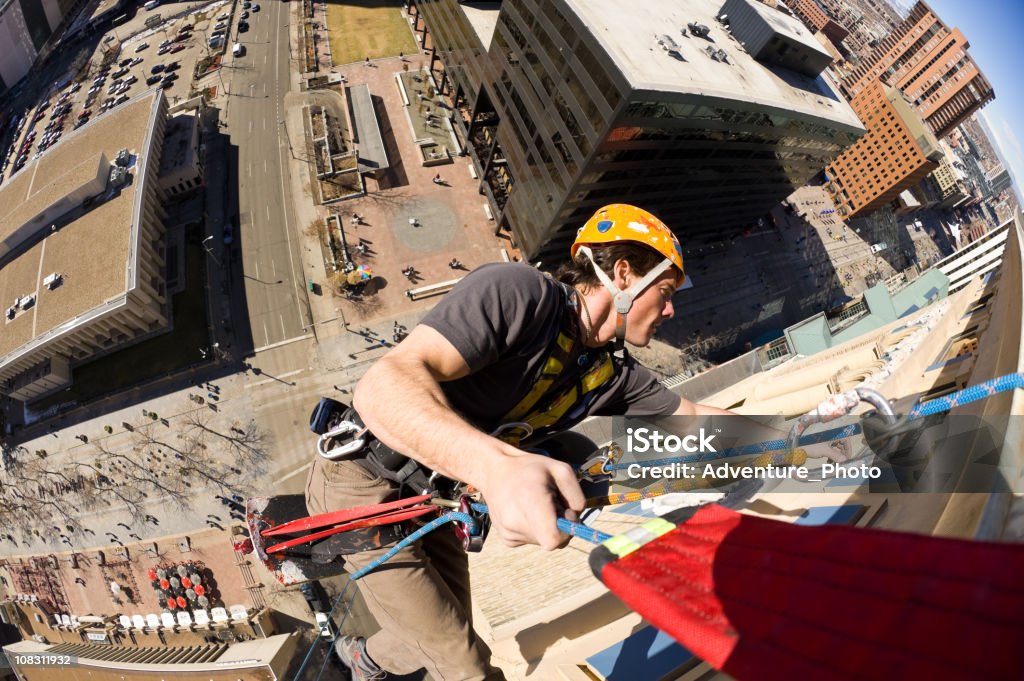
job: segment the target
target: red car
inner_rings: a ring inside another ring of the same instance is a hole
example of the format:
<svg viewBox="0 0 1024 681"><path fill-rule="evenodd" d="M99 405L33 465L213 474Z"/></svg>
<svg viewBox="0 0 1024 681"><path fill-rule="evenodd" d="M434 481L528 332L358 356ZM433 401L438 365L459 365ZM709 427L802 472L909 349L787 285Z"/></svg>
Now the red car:
<svg viewBox="0 0 1024 681"><path fill-rule="evenodd" d="M169 52L173 54L181 51L185 49L185 46L179 43L172 46Z"/></svg>

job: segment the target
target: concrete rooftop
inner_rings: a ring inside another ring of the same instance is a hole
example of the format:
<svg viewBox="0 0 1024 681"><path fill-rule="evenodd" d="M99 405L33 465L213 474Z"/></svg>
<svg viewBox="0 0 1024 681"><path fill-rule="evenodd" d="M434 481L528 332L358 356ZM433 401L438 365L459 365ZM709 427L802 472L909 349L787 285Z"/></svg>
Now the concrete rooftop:
<svg viewBox="0 0 1024 681"><path fill-rule="evenodd" d="M762 64L753 59L744 49L715 19L722 4L719 0L648 0L639 12L634 6L614 0L565 0L567 4L603 45L634 88L720 98L777 108L782 112L801 113L808 117L828 120L858 130L864 129L854 112L824 76L813 79ZM693 36L683 37L680 29L692 22L702 23L711 29L708 39ZM656 36L667 34L680 46L681 60L665 52L657 43ZM704 49L709 46L726 51L727 62L713 61Z"/></svg>
<svg viewBox="0 0 1024 681"><path fill-rule="evenodd" d="M6 355L37 337L77 317L125 291L127 284L126 268L129 258L130 233L133 219L138 168L143 161L136 160L132 181L123 187L119 195L101 203L30 246L4 265L0 271L0 299L5 310L18 296L36 295L36 305L0 325L0 356ZM85 176L95 177L98 160L103 156L112 162L121 148L128 148L135 157L141 152L147 129L161 93L154 89L102 115L65 138L39 158L29 163L11 181L0 188L0 210L6 211L0 221L4 231L24 224L40 211L83 184ZM63 283L51 292L41 281L53 272L63 275Z"/></svg>

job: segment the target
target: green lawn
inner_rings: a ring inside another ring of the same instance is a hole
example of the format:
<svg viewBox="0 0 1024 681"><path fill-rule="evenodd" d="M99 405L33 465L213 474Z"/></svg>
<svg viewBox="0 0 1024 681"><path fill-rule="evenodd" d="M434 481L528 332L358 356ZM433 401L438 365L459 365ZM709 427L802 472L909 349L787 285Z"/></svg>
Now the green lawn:
<svg viewBox="0 0 1024 681"><path fill-rule="evenodd" d="M407 55L417 52L410 26L400 12L401 2L396 0L347 0L342 4L327 4L327 19L333 64L344 64L361 61L368 57L372 59L397 56L401 52Z"/></svg>

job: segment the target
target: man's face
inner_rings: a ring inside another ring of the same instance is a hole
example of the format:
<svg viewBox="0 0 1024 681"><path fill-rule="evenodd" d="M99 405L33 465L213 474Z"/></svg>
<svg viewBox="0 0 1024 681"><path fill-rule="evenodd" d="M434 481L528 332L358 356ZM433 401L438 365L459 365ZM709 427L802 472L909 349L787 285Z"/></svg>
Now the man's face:
<svg viewBox="0 0 1024 681"><path fill-rule="evenodd" d="M675 292L675 269L669 268L639 295L634 300L627 317L626 341L641 348L647 346L660 324L674 315L672 296Z"/></svg>

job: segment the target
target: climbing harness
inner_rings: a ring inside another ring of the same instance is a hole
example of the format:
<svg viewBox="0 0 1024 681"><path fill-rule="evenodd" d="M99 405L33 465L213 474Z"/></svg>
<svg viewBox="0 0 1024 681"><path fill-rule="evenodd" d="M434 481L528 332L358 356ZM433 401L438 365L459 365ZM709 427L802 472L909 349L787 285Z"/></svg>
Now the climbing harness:
<svg viewBox="0 0 1024 681"><path fill-rule="evenodd" d="M590 555L593 573L634 610L685 645L708 664L735 677L772 681L793 678L884 680L901 673L943 680L1019 678L1024 666L1024 588L1024 546L960 540L843 526L802 527L732 511L763 488L758 481L744 480L721 501L671 512L616 536L558 517L557 530L599 545ZM897 416L882 395L863 388L834 396L797 421L786 440L773 440L724 451L718 457L758 454L749 465L764 467L800 465L807 459L802 445L850 437L862 431L858 423L807 436L808 425L832 421L867 401L877 411L863 420L866 441L877 451L893 451L893 441L909 436L925 418L1006 391L1024 387L1024 373L1003 376L914 407L904 419ZM438 515L396 542L392 548L356 572L331 607L332 618L344 601L343 624L356 594L349 586L437 528L452 523L466 550L478 550L486 533L488 506L463 493L454 502L425 494L395 502L334 512L289 523L267 532L268 537L317 530L268 548L277 551L370 524ZM587 499L587 507L624 503L702 487L700 481L688 480ZM576 469L580 480L606 481L623 468L620 448L605 446ZM645 466L667 465L689 457L644 461ZM897 646L888 636L893 631L907 632ZM298 672L300 676L310 659L312 646Z"/></svg>

